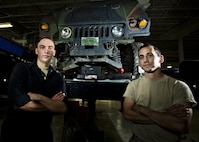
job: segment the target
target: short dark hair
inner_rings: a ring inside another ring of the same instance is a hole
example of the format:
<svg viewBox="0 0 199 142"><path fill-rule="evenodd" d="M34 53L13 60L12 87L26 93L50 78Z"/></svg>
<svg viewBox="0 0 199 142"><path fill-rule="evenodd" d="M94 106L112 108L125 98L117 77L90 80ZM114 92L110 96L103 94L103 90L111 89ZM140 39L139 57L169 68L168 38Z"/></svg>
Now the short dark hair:
<svg viewBox="0 0 199 142"><path fill-rule="evenodd" d="M36 49L38 44L42 39L48 39L53 41L53 42L55 46L55 43L52 37L48 36L41 36L43 37L38 37L36 41Z"/></svg>
<svg viewBox="0 0 199 142"><path fill-rule="evenodd" d="M142 47L141 45L140 48L138 50L139 53L140 49L145 48L143 47L153 46L155 51L158 56L160 56L162 54L160 49L157 47L151 44L147 43L143 43Z"/></svg>
<svg viewBox="0 0 199 142"><path fill-rule="evenodd" d="M41 36L43 37L38 37L36 41L36 43L40 42L41 40L45 38L48 39L52 40L53 42L53 38L49 36Z"/></svg>

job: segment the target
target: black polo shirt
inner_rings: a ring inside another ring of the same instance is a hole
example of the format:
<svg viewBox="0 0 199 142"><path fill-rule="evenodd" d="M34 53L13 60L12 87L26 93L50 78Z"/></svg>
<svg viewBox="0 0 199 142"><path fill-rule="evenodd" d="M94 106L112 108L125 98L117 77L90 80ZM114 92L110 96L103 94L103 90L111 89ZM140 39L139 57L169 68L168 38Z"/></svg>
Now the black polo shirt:
<svg viewBox="0 0 199 142"><path fill-rule="evenodd" d="M35 60L31 63L17 63L13 69L12 73L10 77L8 88L8 95L10 106L9 111L8 109L8 114L3 124L3 133L8 135L13 136L17 139L17 137L23 135L27 137L31 137L35 136L35 138L47 138L52 139L52 136L50 126L54 113L48 111L36 112L24 111L18 108L30 101L30 97L26 94L29 92L38 93L50 98L60 91L66 92L65 87L65 83L60 73L56 72L51 66L49 69L46 78L45 75L37 65ZM19 139L23 141L21 137Z"/></svg>
<svg viewBox="0 0 199 142"><path fill-rule="evenodd" d="M57 72L50 66L48 72L46 79L45 80L45 75L41 70L36 64L36 60L35 60L31 63L20 63L16 64L10 77L8 88L9 100L10 98L11 103L15 109L16 109L22 106L31 100L27 94L29 92L38 93L50 98L60 91L66 92L65 91L65 84L61 75Z"/></svg>

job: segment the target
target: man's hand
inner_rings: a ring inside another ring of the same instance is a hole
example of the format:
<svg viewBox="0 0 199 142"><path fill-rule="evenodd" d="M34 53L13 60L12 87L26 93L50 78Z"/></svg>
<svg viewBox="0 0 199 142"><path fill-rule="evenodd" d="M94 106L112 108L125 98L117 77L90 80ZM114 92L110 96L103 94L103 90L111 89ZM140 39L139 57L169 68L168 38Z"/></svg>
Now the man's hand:
<svg viewBox="0 0 199 142"><path fill-rule="evenodd" d="M52 97L52 100L57 100L62 101L64 99L65 95L65 93L64 93L60 91L61 92L59 92Z"/></svg>
<svg viewBox="0 0 199 142"><path fill-rule="evenodd" d="M167 113L174 116L178 117L178 118L186 116L188 113L189 115L189 107L188 109L185 105L181 104L176 104L174 105L173 105L167 109L166 113Z"/></svg>

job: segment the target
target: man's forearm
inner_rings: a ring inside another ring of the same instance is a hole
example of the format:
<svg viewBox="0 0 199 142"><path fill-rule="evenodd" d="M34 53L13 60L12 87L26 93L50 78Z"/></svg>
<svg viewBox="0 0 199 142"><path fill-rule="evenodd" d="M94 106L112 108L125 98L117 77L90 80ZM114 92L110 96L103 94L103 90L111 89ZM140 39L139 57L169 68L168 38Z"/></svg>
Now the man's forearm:
<svg viewBox="0 0 199 142"><path fill-rule="evenodd" d="M28 102L28 103L23 106L22 106L19 108L25 111L30 111L37 112L46 111L47 109L41 104L37 102L31 101Z"/></svg>
<svg viewBox="0 0 199 142"><path fill-rule="evenodd" d="M135 111L137 110L127 109L129 110L124 110L123 116L124 114L125 119L129 120L135 123L148 124L154 124L154 122L153 122L146 116L138 112Z"/></svg>
<svg viewBox="0 0 199 142"><path fill-rule="evenodd" d="M136 105L132 99L126 98L124 99L123 108L123 112L124 118L135 123L146 124L154 124L154 122L153 122L147 117L136 110Z"/></svg>
<svg viewBox="0 0 199 142"><path fill-rule="evenodd" d="M67 110L66 104L63 102L59 100L55 100L39 94L29 92L28 95L30 96L31 100L38 102L42 105L47 109L50 111L57 113L65 113Z"/></svg>
<svg viewBox="0 0 199 142"><path fill-rule="evenodd" d="M146 124L154 124L154 122L150 120L150 119L143 115L136 113L138 114L128 114L124 113L124 117L128 120L129 120L135 123Z"/></svg>
<svg viewBox="0 0 199 142"><path fill-rule="evenodd" d="M141 106L138 107L140 107L139 109L140 113L141 113L146 116L152 121L158 125L165 128L170 130L173 131L183 133L187 132L188 128L188 121L186 121L186 118L179 118L166 113L160 112L155 111L145 107Z"/></svg>
<svg viewBox="0 0 199 142"><path fill-rule="evenodd" d="M39 102L43 105L49 110L56 113L65 113L67 110L66 104L64 102L56 100L53 100L44 96L40 95L39 98Z"/></svg>

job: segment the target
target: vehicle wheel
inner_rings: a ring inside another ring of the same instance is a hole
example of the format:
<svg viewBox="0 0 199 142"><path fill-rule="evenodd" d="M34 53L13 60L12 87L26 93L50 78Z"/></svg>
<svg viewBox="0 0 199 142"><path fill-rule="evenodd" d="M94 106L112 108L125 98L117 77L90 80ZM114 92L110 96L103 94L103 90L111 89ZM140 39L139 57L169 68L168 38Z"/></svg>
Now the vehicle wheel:
<svg viewBox="0 0 199 142"><path fill-rule="evenodd" d="M122 64L125 71L126 72L131 72L133 74L133 78L135 78L139 77L140 73L139 75L138 68L138 51L139 47L143 44L142 43L136 42L132 44L123 45L119 45L119 47L121 54Z"/></svg>
<svg viewBox="0 0 199 142"><path fill-rule="evenodd" d="M129 45L120 45L119 47L121 55L121 60L123 67L125 71L125 72L129 72L133 73L134 67L134 58L132 46L128 44Z"/></svg>

